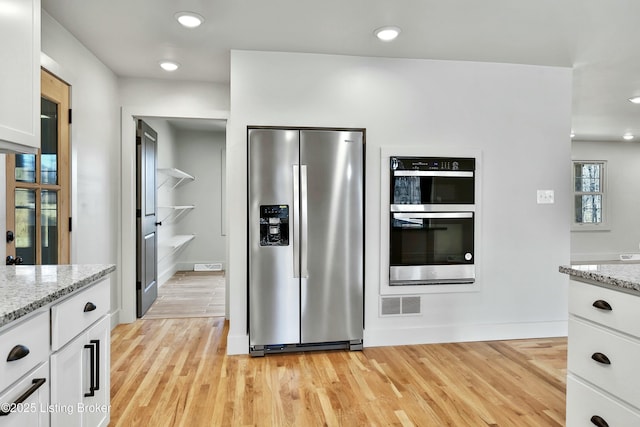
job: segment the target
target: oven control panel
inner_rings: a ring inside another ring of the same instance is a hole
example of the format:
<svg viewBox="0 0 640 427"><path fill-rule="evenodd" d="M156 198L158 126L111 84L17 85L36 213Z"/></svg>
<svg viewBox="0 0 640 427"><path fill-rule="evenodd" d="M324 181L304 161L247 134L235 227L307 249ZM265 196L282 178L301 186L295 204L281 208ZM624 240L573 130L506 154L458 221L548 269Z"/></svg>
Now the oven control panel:
<svg viewBox="0 0 640 427"><path fill-rule="evenodd" d="M475 171L475 158L460 158L438 157L391 157L390 164L392 170L407 171L413 170L420 171Z"/></svg>

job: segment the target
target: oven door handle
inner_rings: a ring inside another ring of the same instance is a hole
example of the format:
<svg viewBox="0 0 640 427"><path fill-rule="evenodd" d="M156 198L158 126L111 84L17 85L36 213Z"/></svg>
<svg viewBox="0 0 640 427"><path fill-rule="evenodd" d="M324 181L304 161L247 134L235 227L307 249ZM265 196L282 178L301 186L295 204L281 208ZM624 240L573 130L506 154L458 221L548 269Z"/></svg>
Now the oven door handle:
<svg viewBox="0 0 640 427"><path fill-rule="evenodd" d="M393 218L398 219L452 219L469 218L473 218L473 212L429 212L425 213L393 213Z"/></svg>

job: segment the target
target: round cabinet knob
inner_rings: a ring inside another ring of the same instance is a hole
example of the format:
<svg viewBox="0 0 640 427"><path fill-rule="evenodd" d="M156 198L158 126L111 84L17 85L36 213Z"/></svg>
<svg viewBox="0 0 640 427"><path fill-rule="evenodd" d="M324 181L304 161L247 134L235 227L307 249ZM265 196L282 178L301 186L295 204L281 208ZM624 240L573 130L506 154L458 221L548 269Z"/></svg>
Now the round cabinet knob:
<svg viewBox="0 0 640 427"><path fill-rule="evenodd" d="M474 256L470 253L465 253L464 257L466 261L471 261L473 257Z"/></svg>

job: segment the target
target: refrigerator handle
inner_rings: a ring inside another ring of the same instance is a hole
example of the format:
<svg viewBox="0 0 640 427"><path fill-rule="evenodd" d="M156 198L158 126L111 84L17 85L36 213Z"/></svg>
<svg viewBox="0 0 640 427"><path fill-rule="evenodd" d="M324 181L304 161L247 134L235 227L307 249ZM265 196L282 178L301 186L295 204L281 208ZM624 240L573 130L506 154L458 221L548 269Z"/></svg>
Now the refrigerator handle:
<svg viewBox="0 0 640 427"><path fill-rule="evenodd" d="M298 221L298 217L300 210L300 180L299 167L297 164L293 166L293 209L289 219L292 223L293 258L293 278L300 278L300 222Z"/></svg>
<svg viewBox="0 0 640 427"><path fill-rule="evenodd" d="M307 206L307 197L308 193L307 178L307 165L300 165L300 224L300 268L301 278L308 278L308 268L307 257L308 249L307 245L308 239L308 226L307 215L308 211Z"/></svg>

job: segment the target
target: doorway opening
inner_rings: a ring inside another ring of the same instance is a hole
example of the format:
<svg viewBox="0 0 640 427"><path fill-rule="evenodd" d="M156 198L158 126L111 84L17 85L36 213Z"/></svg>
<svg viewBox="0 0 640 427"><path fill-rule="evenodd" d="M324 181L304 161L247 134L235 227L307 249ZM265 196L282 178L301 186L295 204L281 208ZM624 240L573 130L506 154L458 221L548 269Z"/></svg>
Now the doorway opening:
<svg viewBox="0 0 640 427"><path fill-rule="evenodd" d="M157 222L157 270L158 297L142 318L199 317L225 316L226 303L224 270L227 263L226 258L225 177L226 173L226 120L198 119L140 116L157 134L156 184Z"/></svg>

